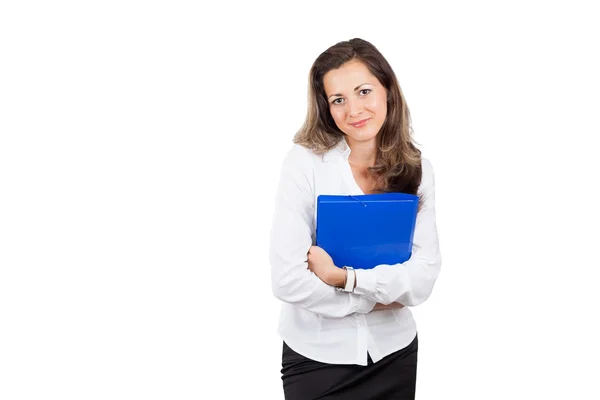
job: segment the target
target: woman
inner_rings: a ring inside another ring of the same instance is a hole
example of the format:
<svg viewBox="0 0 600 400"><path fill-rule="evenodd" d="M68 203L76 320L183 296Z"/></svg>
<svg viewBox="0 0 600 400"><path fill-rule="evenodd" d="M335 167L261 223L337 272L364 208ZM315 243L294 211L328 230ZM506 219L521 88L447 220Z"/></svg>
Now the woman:
<svg viewBox="0 0 600 400"><path fill-rule="evenodd" d="M429 297L439 272L441 263L435 216L434 178L431 164L421 156L411 137L410 115L394 72L386 60L372 44L359 38L333 45L316 59L310 71L308 112L305 123L294 139L294 144L284 160L275 205L270 254L273 294L283 302L278 331L283 339L282 380L286 399L414 399L416 376L418 339L415 322L408 307L418 305ZM319 194L359 195L383 192L400 192L420 195L411 259L401 264L377 266L368 270L338 268L324 250L315 246L316 199Z"/></svg>

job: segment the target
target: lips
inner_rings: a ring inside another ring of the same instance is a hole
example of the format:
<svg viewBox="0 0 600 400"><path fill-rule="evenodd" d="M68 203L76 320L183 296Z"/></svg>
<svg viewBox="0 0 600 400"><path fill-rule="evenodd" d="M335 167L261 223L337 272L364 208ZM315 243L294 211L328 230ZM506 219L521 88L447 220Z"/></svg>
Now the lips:
<svg viewBox="0 0 600 400"><path fill-rule="evenodd" d="M356 128L359 128L367 124L367 122L372 118L367 118L354 123L350 123L350 125Z"/></svg>

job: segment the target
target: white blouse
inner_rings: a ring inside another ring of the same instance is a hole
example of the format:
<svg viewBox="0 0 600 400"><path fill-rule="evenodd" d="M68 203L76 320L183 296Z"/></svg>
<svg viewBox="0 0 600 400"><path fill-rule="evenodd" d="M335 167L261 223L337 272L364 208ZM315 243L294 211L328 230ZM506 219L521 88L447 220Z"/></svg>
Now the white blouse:
<svg viewBox="0 0 600 400"><path fill-rule="evenodd" d="M299 145L294 145L288 153L283 163L276 199L271 234L270 257L273 294L283 302L280 316L278 332L291 349L308 358L325 363L367 365L367 351L375 363L390 354L407 346L416 336L416 325L409 307L418 305L428 298L440 271L441 261L436 223L434 177L431 163L426 159L422 158L422 181L418 191L424 196L423 208L418 212L413 242L412 257L404 263L392 265L380 265L368 270L356 269L357 284L354 293L341 292L326 284L307 268L307 252L316 239L316 198L321 194L358 195L364 194L355 181L348 160L350 149L344 139L337 146L321 156ZM377 302L384 304L401 303L406 307L392 310L372 310Z"/></svg>

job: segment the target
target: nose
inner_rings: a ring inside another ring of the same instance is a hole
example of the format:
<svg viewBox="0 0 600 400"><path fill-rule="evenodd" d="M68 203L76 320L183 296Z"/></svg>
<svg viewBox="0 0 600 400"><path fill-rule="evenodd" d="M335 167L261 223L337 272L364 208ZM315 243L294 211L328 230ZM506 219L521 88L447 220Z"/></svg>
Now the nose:
<svg viewBox="0 0 600 400"><path fill-rule="evenodd" d="M349 116L351 117L355 117L359 115L363 112L363 108L362 103L360 100L356 99L357 100L349 100L348 102L349 112Z"/></svg>

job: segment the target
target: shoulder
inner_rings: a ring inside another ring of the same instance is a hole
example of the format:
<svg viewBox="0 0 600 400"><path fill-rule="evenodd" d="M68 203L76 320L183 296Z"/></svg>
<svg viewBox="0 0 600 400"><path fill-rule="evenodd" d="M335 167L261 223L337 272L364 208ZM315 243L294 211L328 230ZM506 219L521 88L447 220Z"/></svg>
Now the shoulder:
<svg viewBox="0 0 600 400"><path fill-rule="evenodd" d="M421 169L422 173L420 187L420 192L429 192L434 191L435 183L434 171L433 166L429 159L421 156Z"/></svg>
<svg viewBox="0 0 600 400"><path fill-rule="evenodd" d="M284 166L294 166L303 170L312 170L316 164L322 161L322 156L320 156L315 153L310 149L304 146L298 144L294 144L288 151L284 159Z"/></svg>
<svg viewBox="0 0 600 400"><path fill-rule="evenodd" d="M432 164L429 159L421 156L421 166L422 174L421 181L419 189L419 193L425 197L426 207L432 207L435 201L435 181L433 168Z"/></svg>
<svg viewBox="0 0 600 400"><path fill-rule="evenodd" d="M426 179L433 178L433 166L429 159L425 157L421 157L421 161L422 179Z"/></svg>
<svg viewBox="0 0 600 400"><path fill-rule="evenodd" d="M287 159L300 162L316 165L334 160L341 155L349 150L345 140L340 140L330 148L326 150L318 151L300 144L294 144L289 150L287 154Z"/></svg>
<svg viewBox="0 0 600 400"><path fill-rule="evenodd" d="M298 162L311 162L316 155L313 151L306 147L302 145L298 144L294 144L287 152L286 160Z"/></svg>
<svg viewBox="0 0 600 400"><path fill-rule="evenodd" d="M283 160L282 171L283 176L292 178L295 177L296 179L302 176L307 178L313 175L316 155L309 149L299 144L295 144L289 148Z"/></svg>

